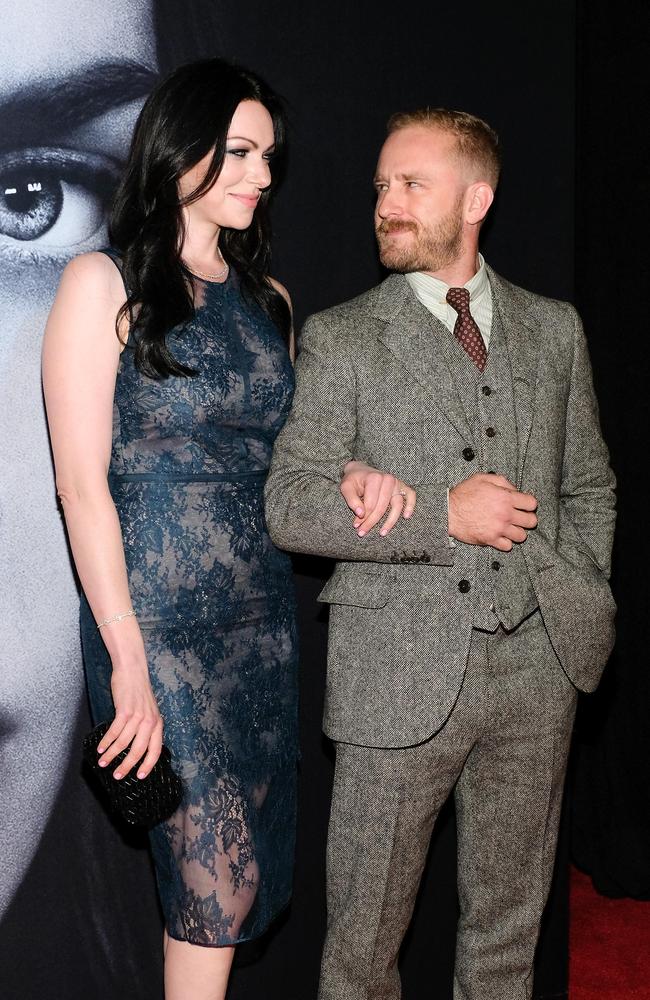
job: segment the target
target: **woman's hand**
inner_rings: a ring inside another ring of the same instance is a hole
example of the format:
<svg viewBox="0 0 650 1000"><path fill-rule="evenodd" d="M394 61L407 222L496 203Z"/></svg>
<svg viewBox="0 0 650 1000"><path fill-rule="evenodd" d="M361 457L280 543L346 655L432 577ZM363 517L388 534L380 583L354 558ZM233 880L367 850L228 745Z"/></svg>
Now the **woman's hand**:
<svg viewBox="0 0 650 1000"><path fill-rule="evenodd" d="M354 526L359 537L363 537L389 512L380 530L380 535L386 536L401 517L410 518L415 507L416 499L416 491L391 474L382 472L364 463L352 461L345 466L340 490L346 502L355 515Z"/></svg>
<svg viewBox="0 0 650 1000"><path fill-rule="evenodd" d="M115 779L122 778L144 757L136 775L142 779L148 775L160 756L163 740L163 723L145 666L114 667L111 682L112 695L116 710L115 718L98 746L98 753L102 755L99 762L102 767L108 766L117 755L130 744L129 753L114 771Z"/></svg>

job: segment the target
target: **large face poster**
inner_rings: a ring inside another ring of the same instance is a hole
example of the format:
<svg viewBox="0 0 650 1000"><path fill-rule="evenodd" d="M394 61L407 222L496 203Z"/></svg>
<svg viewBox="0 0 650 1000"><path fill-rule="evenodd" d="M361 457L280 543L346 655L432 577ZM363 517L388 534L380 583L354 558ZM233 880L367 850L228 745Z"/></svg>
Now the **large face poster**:
<svg viewBox="0 0 650 1000"><path fill-rule="evenodd" d="M171 38L184 35L186 24L164 24L166 45L159 45L161 15L168 22L171 13L145 0L46 0L29 0L4 7L0 50L0 290L2 325L0 336L0 549L2 556L0 634L0 841L3 855L0 870L0 917L9 905L35 853L73 752L72 738L85 691L78 635L78 595L56 493L41 392L40 355L43 330L63 267L72 256L107 245L106 215L110 196L124 164L135 119L156 78L170 67L159 65L161 47L169 59ZM185 61L195 46L185 35L175 62ZM203 18L204 49L210 22ZM177 5L178 18L184 18L185 5Z"/></svg>

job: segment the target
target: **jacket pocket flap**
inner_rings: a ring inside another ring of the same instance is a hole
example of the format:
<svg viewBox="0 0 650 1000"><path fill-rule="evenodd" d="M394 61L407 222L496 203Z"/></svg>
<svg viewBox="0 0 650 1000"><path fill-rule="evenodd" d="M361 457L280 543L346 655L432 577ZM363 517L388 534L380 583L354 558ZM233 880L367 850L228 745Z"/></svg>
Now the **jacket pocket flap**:
<svg viewBox="0 0 650 1000"><path fill-rule="evenodd" d="M319 595L318 600L325 603L346 605L372 609L382 608L387 604L390 594L390 580L376 574L364 573L356 573L352 575L339 575L335 573L327 583Z"/></svg>

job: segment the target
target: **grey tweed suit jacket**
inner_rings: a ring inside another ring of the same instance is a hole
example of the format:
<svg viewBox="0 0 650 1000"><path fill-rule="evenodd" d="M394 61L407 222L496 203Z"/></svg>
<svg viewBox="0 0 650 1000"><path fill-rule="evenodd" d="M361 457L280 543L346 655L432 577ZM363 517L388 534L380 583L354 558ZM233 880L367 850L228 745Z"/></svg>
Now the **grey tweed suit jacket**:
<svg viewBox="0 0 650 1000"><path fill-rule="evenodd" d="M476 444L451 373L431 334L433 320L401 275L391 275L379 286L349 302L310 317L303 329L293 410L277 440L266 488L266 517L271 536L280 548L332 557L338 563L320 598L331 605L325 731L334 740L369 746L408 746L429 738L446 720L460 691L469 649L475 591L463 592L457 584L475 572L479 546L449 545L446 490L473 473L462 453ZM586 342L577 312L569 304L536 296L509 283L488 268L495 309L500 311L513 376L518 456L518 487L537 496L539 523L521 548L549 637L564 671L580 690L594 690L613 644L615 606L607 583L615 518L614 478L600 430ZM362 460L416 487L417 505L411 521L401 519L385 539L376 530L359 540L339 488L343 468L350 459Z"/></svg>

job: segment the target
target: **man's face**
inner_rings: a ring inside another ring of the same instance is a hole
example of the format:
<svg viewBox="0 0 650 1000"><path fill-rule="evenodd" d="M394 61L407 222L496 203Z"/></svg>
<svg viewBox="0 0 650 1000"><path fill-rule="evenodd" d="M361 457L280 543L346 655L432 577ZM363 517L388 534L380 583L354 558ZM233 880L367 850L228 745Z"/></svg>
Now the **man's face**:
<svg viewBox="0 0 650 1000"><path fill-rule="evenodd" d="M48 5L27 0L4 9L0 49L0 396L0 549L3 571L0 575L0 841L4 845L0 879L0 914L8 904L35 851L65 770L83 687L78 631L78 599L56 498L40 383L40 350L44 325L64 264L76 254L106 246L106 199L120 172L143 96L153 85L156 60L150 0L49 0Z"/></svg>
<svg viewBox="0 0 650 1000"><path fill-rule="evenodd" d="M414 126L402 129L389 135L381 151L375 177L377 197L375 212L375 226L381 262L389 269L402 272L422 271L434 274L455 262L461 254L464 222L464 201L467 183L455 152L454 137L438 129Z"/></svg>

